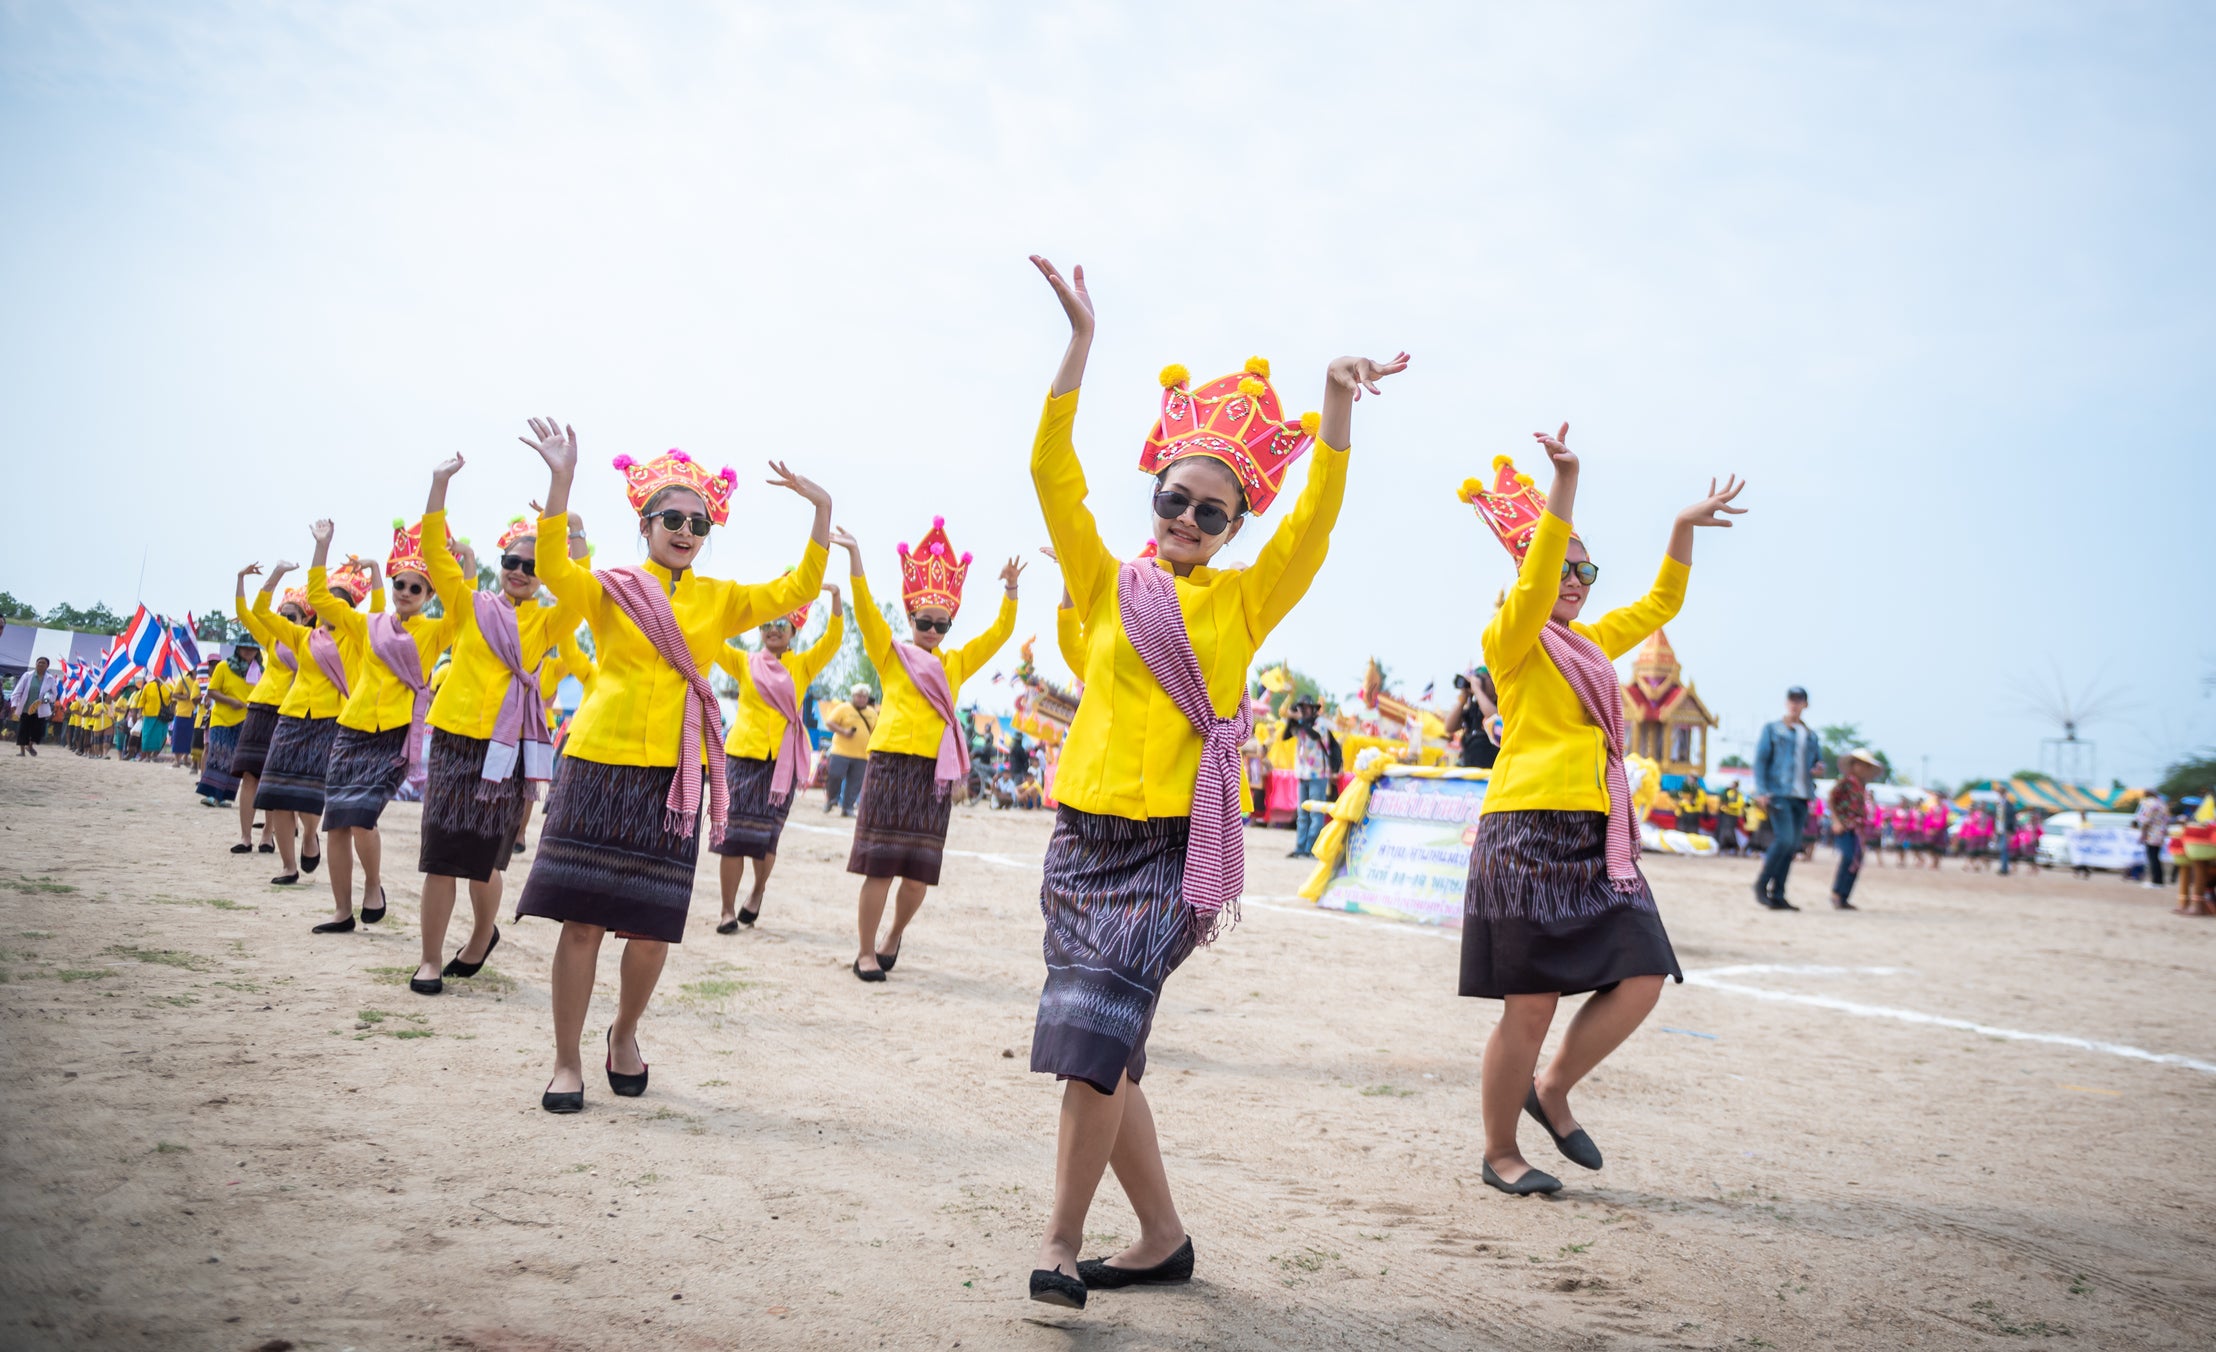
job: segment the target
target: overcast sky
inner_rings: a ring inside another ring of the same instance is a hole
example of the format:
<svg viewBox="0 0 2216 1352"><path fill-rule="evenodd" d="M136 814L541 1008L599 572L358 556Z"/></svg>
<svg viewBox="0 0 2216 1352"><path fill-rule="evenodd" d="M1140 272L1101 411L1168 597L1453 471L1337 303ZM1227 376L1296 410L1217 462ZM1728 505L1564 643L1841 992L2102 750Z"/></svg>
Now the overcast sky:
<svg viewBox="0 0 2216 1352"><path fill-rule="evenodd" d="M1101 324L1077 433L1111 545L1145 539L1147 484L1134 467L1168 361L1209 377L1266 354L1290 406L1315 407L1330 357L1411 350L1414 366L1357 409L1348 503L1320 582L1265 649L1349 690L1374 652L1414 691L1468 663L1507 559L1452 491L1499 451L1530 458L1530 430L1568 419L1586 467L1576 518L1603 568L1597 602L1626 603L1651 579L1673 513L1727 470L1752 480L1738 529L1700 534L1688 606L1668 632L1734 748L1801 682L1818 721L1854 720L1907 771L1947 780L2037 765L2046 728L2019 694L2026 682L2114 692L2096 737L2102 775L2138 780L2216 735L2208 596L2216 165L2216 10L2196 5L1707 6L203 4L0 4L0 424L11 484L0 587L30 601L205 610L244 561L308 556L310 519L336 517L341 550L384 551L392 516L418 512L432 462L467 454L452 500L458 528L486 541L545 481L517 434L532 413L573 421L587 456L578 494L608 562L634 559L612 455L684 447L746 485L706 571L759 579L798 558L806 505L757 484L771 455L824 482L890 594L896 544L940 514L979 562L964 631L983 623L999 558L1033 556L1018 633L1051 636L1056 585L1024 462L1066 325L1026 254L1087 265Z"/></svg>

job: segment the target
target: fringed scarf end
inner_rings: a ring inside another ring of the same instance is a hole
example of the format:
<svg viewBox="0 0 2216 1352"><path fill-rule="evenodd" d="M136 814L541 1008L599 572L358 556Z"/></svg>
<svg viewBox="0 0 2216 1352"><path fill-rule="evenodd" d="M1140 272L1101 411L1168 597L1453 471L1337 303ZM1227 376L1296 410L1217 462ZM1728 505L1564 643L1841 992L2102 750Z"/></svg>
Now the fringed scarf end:
<svg viewBox="0 0 2216 1352"><path fill-rule="evenodd" d="M1240 921L1237 903L1234 901L1211 909L1190 908L1190 924L1195 947L1206 947L1229 933Z"/></svg>
<svg viewBox="0 0 2216 1352"><path fill-rule="evenodd" d="M699 815L698 811L681 811L675 808L666 808L663 827L665 832L682 837L691 837L697 832Z"/></svg>

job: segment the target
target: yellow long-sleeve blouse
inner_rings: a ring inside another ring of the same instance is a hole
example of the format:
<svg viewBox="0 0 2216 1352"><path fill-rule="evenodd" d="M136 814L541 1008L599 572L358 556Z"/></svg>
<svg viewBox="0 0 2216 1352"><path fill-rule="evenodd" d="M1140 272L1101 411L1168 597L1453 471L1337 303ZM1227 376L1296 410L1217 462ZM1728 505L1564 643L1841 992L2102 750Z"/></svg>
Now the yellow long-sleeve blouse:
<svg viewBox="0 0 2216 1352"><path fill-rule="evenodd" d="M1559 592L1560 574L1571 533L1570 525L1549 512L1542 517L1516 581L1483 632L1482 652L1499 694L1499 710L1505 724L1501 747L1482 806L1483 812L1537 809L1606 812L1610 805L1605 779L1606 747L1603 731L1587 717L1575 693L1540 641ZM1570 628L1597 644L1612 660L1633 649L1677 614L1686 594L1689 566L1665 556L1649 593L1633 604L1609 611L1594 622L1572 622Z"/></svg>
<svg viewBox="0 0 2216 1352"><path fill-rule="evenodd" d="M370 646L368 616L347 606L342 599L328 590L326 570L310 568L307 600L320 617L328 613L344 649L349 639L362 655L358 667L349 661L350 693L338 717L339 726L367 733L379 733L411 725L415 693ZM434 576L432 588L441 603L442 613L437 619L419 612L400 621L417 649L421 669L427 681L439 654L451 643L469 606L467 589L460 585L459 569L450 570L451 585L442 589ZM444 513L426 513L423 534L444 538Z"/></svg>
<svg viewBox="0 0 2216 1352"><path fill-rule="evenodd" d="M776 754L787 727L787 720L769 705L754 683L750 652L726 644L716 663L735 678L739 688L736 713L724 744L727 756L751 759L770 759ZM805 651L789 650L778 658L793 680L797 702L805 699L807 689L839 650L844 636L843 618L834 611L822 636Z"/></svg>
<svg viewBox="0 0 2216 1352"><path fill-rule="evenodd" d="M426 514L423 535L425 559L431 573L431 584L454 623L451 658L445 667L426 720L433 727L460 737L487 741L495 731L512 676L492 650L477 622L473 580L465 577L450 548L442 513L434 539L431 515ZM557 645L556 636L575 627L576 613L561 603L549 606L533 600L515 607L520 656L527 670L540 667Z"/></svg>
<svg viewBox="0 0 2216 1352"><path fill-rule="evenodd" d="M1074 605L1056 608L1056 634L1058 651L1075 678L1081 681L1084 675L1084 663L1087 657L1083 622Z"/></svg>
<svg viewBox="0 0 2216 1352"><path fill-rule="evenodd" d="M169 714L170 691L160 683L150 681L142 685L135 702L137 710L145 717L165 717Z"/></svg>
<svg viewBox="0 0 2216 1352"><path fill-rule="evenodd" d="M870 594L865 577L856 573L850 580L854 594L853 609L866 651L877 668L884 695L880 715L868 747L872 751L936 757L946 725L920 693L893 649L893 633ZM987 630L960 647L950 651L943 647L934 653L944 668L951 692L958 698L963 683L997 652L1013 632L1017 601L1004 593L997 615Z"/></svg>
<svg viewBox="0 0 2216 1352"><path fill-rule="evenodd" d="M208 689L210 695L223 695L239 701L243 705L249 701L254 688L224 660L215 664L210 677ZM208 725L217 729L236 726L244 722L247 711L245 707L231 707L211 699Z"/></svg>
<svg viewBox="0 0 2216 1352"><path fill-rule="evenodd" d="M561 680L568 676L575 676L581 685L580 704L591 693L598 674L598 663L585 653L576 638L575 616L572 623L555 636L555 652L540 665L540 690L543 703L549 710L553 709Z"/></svg>
<svg viewBox="0 0 2216 1352"><path fill-rule="evenodd" d="M606 592L593 572L558 550L543 553L538 562L539 577L560 602L579 613L595 635L598 670L590 692L570 724L564 755L607 764L668 767L677 763L688 684ZM651 560L642 566L664 589L695 664L695 673L704 678L729 637L794 610L820 589L829 554L811 538L796 569L766 583L750 584L700 576L691 569L676 577ZM569 518L564 514L540 518L538 539L567 540Z"/></svg>
<svg viewBox="0 0 2216 1352"><path fill-rule="evenodd" d="M1079 391L1047 399L1031 458L1035 486L1084 638L1084 697L1062 748L1055 788L1057 800L1083 812L1135 819L1189 815L1202 742L1124 634L1118 595L1119 560L1110 554L1086 505L1087 486L1071 437ZM1203 566L1174 581L1178 602L1216 713L1229 718L1246 698L1247 671L1259 646L1305 594L1323 563L1343 496L1350 450L1330 448L1319 440L1311 453L1307 478L1298 499L1251 566L1223 571Z"/></svg>
<svg viewBox="0 0 2216 1352"><path fill-rule="evenodd" d="M281 706L293 683L295 673L277 657L276 645L279 641L258 612L262 607L262 601L251 609L243 598L234 598L234 609L239 622L246 628L261 650L262 673L253 686L248 702L253 705Z"/></svg>
<svg viewBox="0 0 2216 1352"><path fill-rule="evenodd" d="M292 648L299 665L279 709L280 716L315 719L338 717L346 700L324 674L309 646L312 628L295 623L271 607L268 592L259 593L253 611L275 639ZM334 627L333 638L337 644L350 689L358 685L366 644L348 635L349 631ZM353 611L342 598L328 592L326 571L320 568L310 570L310 593L320 589L329 600L334 621L337 610ZM370 613L382 613L385 593L381 587L371 592Z"/></svg>

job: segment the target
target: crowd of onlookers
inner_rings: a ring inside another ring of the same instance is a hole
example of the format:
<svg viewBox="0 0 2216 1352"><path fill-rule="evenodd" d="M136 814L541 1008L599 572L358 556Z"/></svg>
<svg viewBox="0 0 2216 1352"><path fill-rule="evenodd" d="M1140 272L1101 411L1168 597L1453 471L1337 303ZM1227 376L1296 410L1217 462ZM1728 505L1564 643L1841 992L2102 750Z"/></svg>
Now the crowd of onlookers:
<svg viewBox="0 0 2216 1352"><path fill-rule="evenodd" d="M0 702L1 736L16 744L18 756L37 756L40 746L57 745L86 758L167 761L182 768L196 768L205 751L205 731L213 706L198 677L188 672L167 680L136 680L111 694L99 692L73 696L60 693L60 677L43 658L8 683Z"/></svg>

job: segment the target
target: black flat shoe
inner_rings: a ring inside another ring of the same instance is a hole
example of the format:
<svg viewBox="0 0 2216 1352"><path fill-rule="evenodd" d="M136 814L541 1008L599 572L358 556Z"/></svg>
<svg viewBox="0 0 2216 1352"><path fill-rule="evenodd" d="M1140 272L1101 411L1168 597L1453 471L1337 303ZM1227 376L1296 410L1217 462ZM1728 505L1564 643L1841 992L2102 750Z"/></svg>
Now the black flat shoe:
<svg viewBox="0 0 2216 1352"><path fill-rule="evenodd" d="M411 976L408 984L412 993L425 996L437 996L443 994L443 979L439 977L427 979Z"/></svg>
<svg viewBox="0 0 2216 1352"><path fill-rule="evenodd" d="M1116 1268L1104 1260L1087 1260L1077 1264L1080 1278L1089 1289L1116 1289L1130 1286L1183 1284L1191 1280L1194 1263L1193 1247L1189 1235L1176 1251L1161 1263L1145 1269Z"/></svg>
<svg viewBox="0 0 2216 1352"><path fill-rule="evenodd" d="M635 1075L617 1072L613 1069L612 1054L612 1026L607 1033L608 1050L605 1071L612 1093L622 1097L639 1097L643 1095L648 1085L650 1069L642 1059L642 1071Z"/></svg>
<svg viewBox="0 0 2216 1352"><path fill-rule="evenodd" d="M1035 1269L1030 1273L1029 1294L1031 1299L1038 1302L1073 1309L1085 1309L1088 1290L1084 1281L1050 1269Z"/></svg>
<svg viewBox="0 0 2216 1352"><path fill-rule="evenodd" d="M542 1091L541 1106L544 1111L557 1114L577 1113L582 1111L584 1098L582 1089L558 1093L549 1089Z"/></svg>
<svg viewBox="0 0 2216 1352"><path fill-rule="evenodd" d="M724 920L718 923L715 928L716 933L724 935L736 934L739 926L739 920L735 919Z"/></svg>
<svg viewBox="0 0 2216 1352"><path fill-rule="evenodd" d="M882 982L886 980L884 970L865 970L860 968L858 958L852 962L851 970L856 977L865 982Z"/></svg>
<svg viewBox="0 0 2216 1352"><path fill-rule="evenodd" d="M321 853L313 855L301 855L301 870L306 873L312 874L316 872L320 865L321 859Z"/></svg>
<svg viewBox="0 0 2216 1352"><path fill-rule="evenodd" d="M1512 1184L1503 1181L1487 1161L1481 1164L1481 1177L1485 1184L1508 1194L1517 1196L1558 1192L1562 1186L1559 1180L1535 1168L1529 1168Z"/></svg>
<svg viewBox="0 0 2216 1352"><path fill-rule="evenodd" d="M387 908L385 904L385 891L381 884L379 891L380 903L378 907L373 910L364 905L360 913L360 917L363 924L372 925L379 923L385 918Z"/></svg>
<svg viewBox="0 0 2216 1352"><path fill-rule="evenodd" d="M881 971L888 973L893 970L901 953L897 951L889 955L882 953L875 954Z"/></svg>
<svg viewBox="0 0 2216 1352"><path fill-rule="evenodd" d="M1772 909L1789 912L1798 912L1800 908L1780 895L1772 902Z"/></svg>
<svg viewBox="0 0 2216 1352"><path fill-rule="evenodd" d="M1597 1146L1582 1128L1574 1130L1566 1136L1556 1132L1543 1109L1534 1086L1528 1090L1524 1106L1525 1113L1541 1126L1553 1140L1561 1154L1572 1162L1590 1170L1600 1170L1603 1166L1603 1157Z"/></svg>
<svg viewBox="0 0 2216 1352"><path fill-rule="evenodd" d="M291 873L274 877L270 881L272 885L289 886L298 884L301 874L297 870Z"/></svg>
<svg viewBox="0 0 2216 1352"><path fill-rule="evenodd" d="M466 963L457 955L446 964L442 971L442 976L461 978L474 978L483 967L499 944L501 935L497 925L483 955L476 963Z"/></svg>
<svg viewBox="0 0 2216 1352"><path fill-rule="evenodd" d="M249 844L238 844L230 847L230 853L235 854L249 854L254 851L254 847Z"/></svg>
<svg viewBox="0 0 2216 1352"><path fill-rule="evenodd" d="M743 910L737 913L736 922L741 926L752 927L759 918L760 911L758 907L750 910Z"/></svg>
<svg viewBox="0 0 2216 1352"><path fill-rule="evenodd" d="M312 927L312 933L321 934L346 933L354 931L356 927L356 920L351 915L343 920L336 920L322 923Z"/></svg>
<svg viewBox="0 0 2216 1352"><path fill-rule="evenodd" d="M257 847L257 852L262 853L275 853L275 847L273 843L265 841Z"/></svg>

